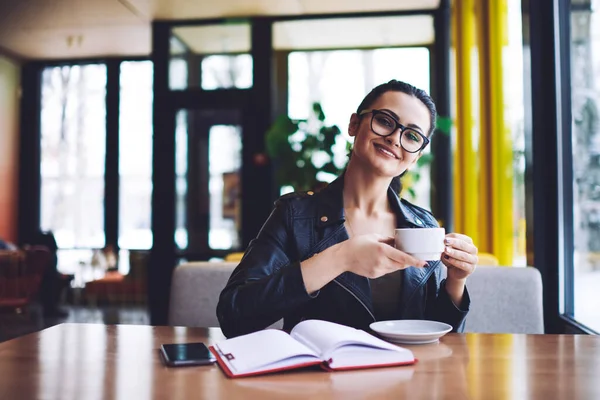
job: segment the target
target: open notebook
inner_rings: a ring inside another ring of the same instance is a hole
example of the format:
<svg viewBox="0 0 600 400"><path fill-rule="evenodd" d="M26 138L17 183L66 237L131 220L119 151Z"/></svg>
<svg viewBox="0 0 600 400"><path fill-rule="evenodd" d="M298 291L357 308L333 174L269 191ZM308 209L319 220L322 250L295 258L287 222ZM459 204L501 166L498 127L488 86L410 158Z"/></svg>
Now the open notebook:
<svg viewBox="0 0 600 400"><path fill-rule="evenodd" d="M320 365L327 370L344 370L413 364L415 360L413 353L409 350L384 341L364 331L322 320L306 320L296 325L290 334L280 330L270 329L256 332L220 342L209 348L228 377L241 377L262 374L315 365Z"/></svg>

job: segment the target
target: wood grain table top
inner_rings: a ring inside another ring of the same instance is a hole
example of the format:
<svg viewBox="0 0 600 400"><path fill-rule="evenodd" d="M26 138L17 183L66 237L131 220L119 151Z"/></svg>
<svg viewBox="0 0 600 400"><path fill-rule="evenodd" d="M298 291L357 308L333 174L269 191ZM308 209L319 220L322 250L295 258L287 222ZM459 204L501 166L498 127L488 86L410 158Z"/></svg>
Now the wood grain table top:
<svg viewBox="0 0 600 400"><path fill-rule="evenodd" d="M274 398L297 399L326 398L355 399L401 398L420 399L524 399L600 399L600 337L579 335L448 334L435 344L405 346L413 351L419 361L416 365L342 372L326 372L316 368L247 378L228 379L217 365L171 368L162 363L158 350L162 343L205 342L208 346L225 338L218 328L161 327L126 325L109 326L97 324L62 324L0 344L0 399L193 399Z"/></svg>

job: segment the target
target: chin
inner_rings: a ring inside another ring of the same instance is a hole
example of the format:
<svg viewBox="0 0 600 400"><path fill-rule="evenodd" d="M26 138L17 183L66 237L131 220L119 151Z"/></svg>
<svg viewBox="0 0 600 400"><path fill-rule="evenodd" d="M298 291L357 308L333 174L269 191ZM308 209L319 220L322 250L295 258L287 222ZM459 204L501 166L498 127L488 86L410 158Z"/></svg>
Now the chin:
<svg viewBox="0 0 600 400"><path fill-rule="evenodd" d="M374 163L371 168L374 174L374 175L391 179L403 173L406 169L399 168L397 167L393 168L388 165L382 165L379 163Z"/></svg>
<svg viewBox="0 0 600 400"><path fill-rule="evenodd" d="M402 162L397 159L395 163L392 159L388 160L382 159L376 155L376 159L372 161L371 166L376 175L392 178L397 176L403 173L406 169Z"/></svg>

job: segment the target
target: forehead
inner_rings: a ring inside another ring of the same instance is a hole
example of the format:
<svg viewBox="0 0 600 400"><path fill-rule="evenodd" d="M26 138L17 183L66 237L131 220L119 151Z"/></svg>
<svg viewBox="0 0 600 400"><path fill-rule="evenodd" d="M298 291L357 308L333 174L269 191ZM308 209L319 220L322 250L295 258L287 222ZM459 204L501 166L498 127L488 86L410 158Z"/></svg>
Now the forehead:
<svg viewBox="0 0 600 400"><path fill-rule="evenodd" d="M392 111L400 117L400 123L407 124L414 124L420 126L424 131L428 131L430 126L430 114L428 108L417 98L402 92L394 91L389 91L384 93L371 105L370 109L387 109Z"/></svg>

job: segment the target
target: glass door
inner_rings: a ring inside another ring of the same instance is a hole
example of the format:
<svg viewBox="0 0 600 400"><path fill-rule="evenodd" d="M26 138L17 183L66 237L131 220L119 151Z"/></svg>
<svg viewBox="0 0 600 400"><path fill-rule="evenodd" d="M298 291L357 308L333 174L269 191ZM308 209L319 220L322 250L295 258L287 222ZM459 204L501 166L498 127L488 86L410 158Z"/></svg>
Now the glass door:
<svg viewBox="0 0 600 400"><path fill-rule="evenodd" d="M176 114L176 222L175 241L178 249L185 257L204 258L226 254L241 249L241 178L242 156L242 114L240 110L232 109L179 109Z"/></svg>

